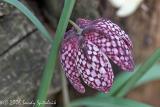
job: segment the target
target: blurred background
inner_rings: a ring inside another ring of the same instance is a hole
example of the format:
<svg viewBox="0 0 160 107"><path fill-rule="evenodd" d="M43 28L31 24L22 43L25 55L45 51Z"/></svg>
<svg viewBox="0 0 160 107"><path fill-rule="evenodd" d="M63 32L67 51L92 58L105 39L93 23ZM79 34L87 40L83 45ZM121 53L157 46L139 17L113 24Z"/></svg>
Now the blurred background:
<svg viewBox="0 0 160 107"><path fill-rule="evenodd" d="M45 63L47 57L51 46L48 42L39 36L41 34L31 22L18 10L14 7L3 2L0 2L0 100L15 99L24 99L29 101L34 100L39 86L40 80ZM133 42L134 50L134 57L136 64L143 63L156 49L160 47L160 0L76 0L76 4L73 11L71 18L75 22L77 18L94 19L101 17L111 20L122 28L128 33L130 37ZM54 36L64 2L64 0L21 0L24 4L28 6L43 23L49 30L52 35ZM141 86L130 91L126 97L147 103L155 106L156 107L160 107L160 81L156 80L145 84ZM62 107L62 93L61 78L57 67L57 72L55 72L51 86L48 93L48 99L54 99L56 102L56 104L51 106L52 105L46 107ZM93 95L97 92L88 87L86 94L79 94L68 84L70 98L71 100ZM0 107L8 107L8 105L0 105ZM27 105L23 105L23 107L32 107ZM13 107L17 107L17 105L10 105Z"/></svg>

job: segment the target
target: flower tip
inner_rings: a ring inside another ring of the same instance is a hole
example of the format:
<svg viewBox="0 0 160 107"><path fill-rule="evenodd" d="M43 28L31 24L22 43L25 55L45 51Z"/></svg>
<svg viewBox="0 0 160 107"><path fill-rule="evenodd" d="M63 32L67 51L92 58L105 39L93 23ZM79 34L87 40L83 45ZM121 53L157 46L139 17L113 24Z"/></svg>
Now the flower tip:
<svg viewBox="0 0 160 107"><path fill-rule="evenodd" d="M74 87L79 93L84 94L85 93L85 89L83 85L81 84L75 84L73 85Z"/></svg>
<svg viewBox="0 0 160 107"><path fill-rule="evenodd" d="M86 88L82 87L78 90L79 93L84 94L85 93L85 89Z"/></svg>
<svg viewBox="0 0 160 107"><path fill-rule="evenodd" d="M107 93L110 91L111 87L112 86L108 87L102 87L99 89L98 89L100 92Z"/></svg>

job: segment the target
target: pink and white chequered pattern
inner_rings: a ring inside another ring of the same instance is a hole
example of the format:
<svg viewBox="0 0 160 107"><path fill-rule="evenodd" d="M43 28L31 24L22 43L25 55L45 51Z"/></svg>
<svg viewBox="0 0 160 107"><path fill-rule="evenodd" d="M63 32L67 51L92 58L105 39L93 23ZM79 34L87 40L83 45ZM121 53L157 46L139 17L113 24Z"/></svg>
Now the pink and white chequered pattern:
<svg viewBox="0 0 160 107"><path fill-rule="evenodd" d="M129 71L133 70L134 66L134 63L132 55L132 43L129 37L128 36L120 27L108 20L102 19L98 19L93 21L82 19L78 19L76 23L83 30L81 34L78 34L74 28L73 28L67 32L66 33L64 39L61 44L60 53L60 58L63 69L64 70L66 75L70 82L73 86L78 92L83 93L85 92L85 89L81 82L81 79L89 86L102 92L108 92L112 85L114 77L112 66L110 62L111 61L118 65L121 69L125 71Z"/></svg>

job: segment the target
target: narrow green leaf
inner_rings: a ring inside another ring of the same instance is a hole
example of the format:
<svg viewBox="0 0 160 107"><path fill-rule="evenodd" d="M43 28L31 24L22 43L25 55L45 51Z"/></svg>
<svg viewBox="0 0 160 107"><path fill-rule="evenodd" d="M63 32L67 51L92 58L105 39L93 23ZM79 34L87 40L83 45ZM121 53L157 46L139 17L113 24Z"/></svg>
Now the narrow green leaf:
<svg viewBox="0 0 160 107"><path fill-rule="evenodd" d="M92 97L81 99L74 101L69 105L72 107L77 107L81 106L92 107L152 107L152 106L138 102L132 100L119 98L110 97L105 95L101 96L98 96Z"/></svg>
<svg viewBox="0 0 160 107"><path fill-rule="evenodd" d="M115 90L113 91L111 95L114 96L118 97L122 97L132 88L133 88L138 81L139 80L145 75L154 64L160 57L160 49L157 49L157 50L146 62L137 69L133 75L129 77L125 82L124 80L124 83Z"/></svg>
<svg viewBox="0 0 160 107"><path fill-rule="evenodd" d="M50 43L52 43L52 39L50 34L49 33L43 25L38 19L37 17L36 19L36 17L27 7L17 0L2 0L5 2L10 4L14 6L18 9L26 16L30 19L30 20L37 28L42 34L43 37L47 39Z"/></svg>
<svg viewBox="0 0 160 107"><path fill-rule="evenodd" d="M68 23L73 7L75 3L75 0L65 0L64 8L63 9L60 19L54 40L52 44L52 46L48 59L47 63L44 70L42 78L39 89L36 103L36 107L44 107L44 105L43 103L41 104L37 102L44 102L46 100L48 88L49 88L53 74L57 59L58 55L57 56L58 52L59 46L65 32L67 27Z"/></svg>
<svg viewBox="0 0 160 107"><path fill-rule="evenodd" d="M160 68L160 64L157 64L153 66L141 79L136 83L135 87L139 86L148 82L155 80L160 80L160 73L159 72Z"/></svg>
<svg viewBox="0 0 160 107"><path fill-rule="evenodd" d="M136 71L139 67L138 65L133 72L124 72L120 74L116 77L112 87L108 94L108 95L112 95L111 96L119 90L117 89L120 89L124 84Z"/></svg>
<svg viewBox="0 0 160 107"><path fill-rule="evenodd" d="M160 66L159 64L155 64L141 79L135 84L136 85L132 87L136 87L146 83L154 80L158 80L159 79L160 81L160 76L159 69L160 71ZM124 84L122 83L125 83L137 70L140 66L137 66L135 70L135 72L128 72L122 73L117 76L111 89L109 93L107 94L109 95L113 95L113 92L114 94L117 90L118 89Z"/></svg>

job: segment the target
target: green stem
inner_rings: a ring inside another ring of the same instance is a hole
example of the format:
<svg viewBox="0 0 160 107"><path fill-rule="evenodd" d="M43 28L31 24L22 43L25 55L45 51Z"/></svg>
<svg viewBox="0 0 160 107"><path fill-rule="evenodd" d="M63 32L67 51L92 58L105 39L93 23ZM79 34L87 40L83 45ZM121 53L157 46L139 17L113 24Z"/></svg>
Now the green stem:
<svg viewBox="0 0 160 107"><path fill-rule="evenodd" d="M81 34L82 33L82 29L75 23L71 20L69 20L69 22L72 26L73 24L73 27L77 30L78 34Z"/></svg>
<svg viewBox="0 0 160 107"><path fill-rule="evenodd" d="M62 69L61 68L61 73L62 83L62 87L63 97L64 107L69 107L70 102L69 99L68 89L67 84L66 78Z"/></svg>
<svg viewBox="0 0 160 107"><path fill-rule="evenodd" d="M68 24L69 18L71 14L73 7L75 3L75 0L65 0L65 2L61 17L60 16L60 20L57 28L55 37L53 42L52 43L52 47L49 55L48 60L43 73L40 85L38 92L37 98L36 102L35 107L44 107L44 103L42 103L46 101L48 89L50 85L54 70L56 63L56 62L58 55L57 56L58 52L59 46L64 34Z"/></svg>
<svg viewBox="0 0 160 107"><path fill-rule="evenodd" d="M142 76L146 73L148 72L146 71L150 71L149 70L153 65L160 57L160 49L157 49L157 50L144 64L137 70L135 74L133 74L131 78L127 79L129 80L125 82L121 88L118 89L120 90L117 90L114 94L113 92L112 96L121 97L123 97L125 94L126 96L126 94L130 89L134 87L134 83L135 85L139 79L141 79Z"/></svg>

